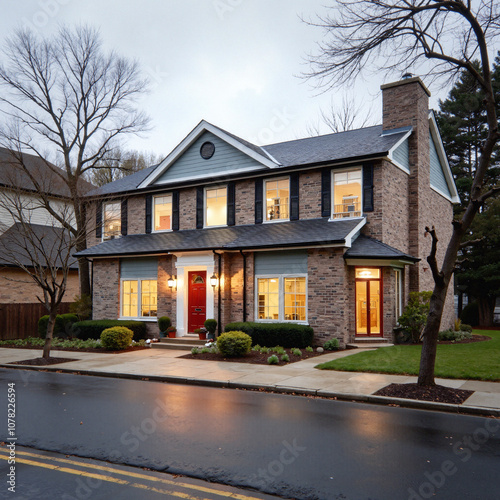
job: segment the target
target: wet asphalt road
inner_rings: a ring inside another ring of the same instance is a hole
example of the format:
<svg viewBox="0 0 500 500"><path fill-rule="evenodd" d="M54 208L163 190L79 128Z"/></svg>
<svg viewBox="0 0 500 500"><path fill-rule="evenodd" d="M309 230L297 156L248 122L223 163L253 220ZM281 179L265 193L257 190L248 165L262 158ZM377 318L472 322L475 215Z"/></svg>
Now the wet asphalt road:
<svg viewBox="0 0 500 500"><path fill-rule="evenodd" d="M252 487L264 492L299 499L364 499L379 500L435 498L450 499L498 500L500 496L500 420L390 407L382 407L292 396L141 381L40 372L1 369L0 377L0 421L1 436L7 435L7 384L14 381L16 390L16 433L19 445L186 475L244 487Z"/></svg>

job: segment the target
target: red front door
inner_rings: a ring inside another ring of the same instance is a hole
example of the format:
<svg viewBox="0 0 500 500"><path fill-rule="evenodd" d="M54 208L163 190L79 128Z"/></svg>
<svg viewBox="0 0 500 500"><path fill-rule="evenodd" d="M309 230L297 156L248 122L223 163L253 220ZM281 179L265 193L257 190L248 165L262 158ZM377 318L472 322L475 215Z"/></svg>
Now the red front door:
<svg viewBox="0 0 500 500"><path fill-rule="evenodd" d="M189 285L188 292L188 331L193 333L196 328L202 328L206 319L206 271L190 271L188 274Z"/></svg>

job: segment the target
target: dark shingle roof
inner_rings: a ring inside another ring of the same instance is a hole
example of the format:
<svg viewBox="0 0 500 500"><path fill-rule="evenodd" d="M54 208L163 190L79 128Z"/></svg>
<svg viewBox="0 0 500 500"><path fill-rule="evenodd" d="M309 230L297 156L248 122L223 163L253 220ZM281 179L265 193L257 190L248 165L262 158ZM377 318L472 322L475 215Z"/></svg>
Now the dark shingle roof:
<svg viewBox="0 0 500 500"><path fill-rule="evenodd" d="M404 253L376 239L361 234L352 244L352 246L344 253L344 258L365 259L369 258L374 259L408 260L414 262L421 260L419 259Z"/></svg>
<svg viewBox="0 0 500 500"><path fill-rule="evenodd" d="M344 244L346 238L360 223L360 219L349 219L329 222L327 218L266 224L246 225L210 229L188 230L150 234L130 235L117 239L107 241L78 253L79 256L95 257L156 254L177 251L224 249L225 250L253 249Z"/></svg>
<svg viewBox="0 0 500 500"><path fill-rule="evenodd" d="M16 261L30 268L33 262L32 258L37 255L37 248L43 245L44 252L48 252L49 258L51 253L56 260L56 266L61 267L61 261L58 255L58 250L67 247L67 242L60 243L63 236L63 232L62 228L35 224L28 224L29 230L33 232L33 237L28 237L25 241L23 227L21 223L15 223L6 231L0 237L0 265L16 267ZM78 269L78 263L73 257L70 262L70 269ZM42 256L39 261L43 268L45 264ZM37 241L36 245L30 244L33 240Z"/></svg>
<svg viewBox="0 0 500 500"><path fill-rule="evenodd" d="M256 146L222 129L219 129L252 150L262 155L269 156L283 167L289 167L329 162L336 162L374 156L384 156L412 127L406 127L391 131L383 131L382 125L378 125L361 129L300 139L263 146ZM153 166L97 189L89 194L95 196L134 191L157 166Z"/></svg>

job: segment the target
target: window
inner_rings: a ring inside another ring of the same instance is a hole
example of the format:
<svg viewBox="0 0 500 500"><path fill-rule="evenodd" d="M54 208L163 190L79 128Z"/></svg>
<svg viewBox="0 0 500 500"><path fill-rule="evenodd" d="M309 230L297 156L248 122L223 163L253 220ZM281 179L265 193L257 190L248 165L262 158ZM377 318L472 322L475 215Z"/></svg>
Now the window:
<svg viewBox="0 0 500 500"><path fill-rule="evenodd" d="M284 179L270 180L265 182L266 206L266 221L275 220L289 220L289 195L290 187L289 178Z"/></svg>
<svg viewBox="0 0 500 500"><path fill-rule="evenodd" d="M157 280L122 280L122 317L157 317Z"/></svg>
<svg viewBox="0 0 500 500"><path fill-rule="evenodd" d="M362 215L362 168L340 171L333 171L333 211L332 218L359 217Z"/></svg>
<svg viewBox="0 0 500 500"><path fill-rule="evenodd" d="M160 196L154 197L154 231L164 231L172 229L171 223L172 217L172 195L166 195L164 196Z"/></svg>
<svg viewBox="0 0 500 500"><path fill-rule="evenodd" d="M306 276L295 277L279 276L273 277L257 277L257 319L270 321L294 321L307 322L307 307Z"/></svg>
<svg viewBox="0 0 500 500"><path fill-rule="evenodd" d="M103 217L104 223L103 240L108 240L116 238L120 236L121 232L121 202L119 201L117 202L111 202L103 204Z"/></svg>
<svg viewBox="0 0 500 500"><path fill-rule="evenodd" d="M205 227L211 227L227 225L227 187L219 187L217 188L207 188L205 191Z"/></svg>
<svg viewBox="0 0 500 500"><path fill-rule="evenodd" d="M403 297L402 286L402 270L397 269L394 270L395 284L395 316L397 322L402 314Z"/></svg>

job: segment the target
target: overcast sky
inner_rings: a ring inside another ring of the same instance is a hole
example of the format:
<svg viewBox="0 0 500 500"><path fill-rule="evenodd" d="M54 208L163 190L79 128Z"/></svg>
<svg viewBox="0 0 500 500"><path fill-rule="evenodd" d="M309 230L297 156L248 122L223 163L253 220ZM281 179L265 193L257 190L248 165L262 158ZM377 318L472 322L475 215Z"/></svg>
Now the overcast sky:
<svg viewBox="0 0 500 500"><path fill-rule="evenodd" d="M308 19L325 12L326 0L24 0L3 0L0 21L0 33L7 35L18 26L28 26L43 34L50 34L61 24L87 23L99 28L106 47L139 61L144 72L151 79L151 91L139 104L152 118L153 130L143 137L128 139L125 145L129 148L150 151L162 156L168 154L200 120L204 119L256 144L266 144L307 136L307 124L317 123L320 108L329 108L331 99L340 104L345 93L364 106L361 119L370 114L370 123L379 123L381 115L380 85L387 82L387 77L378 76L359 82L351 89L337 88L321 95L311 82L298 77L309 68L304 60L321 39L322 31L301 21L300 16ZM432 94L431 105L437 109L437 97L446 97L446 92L430 86Z"/></svg>

